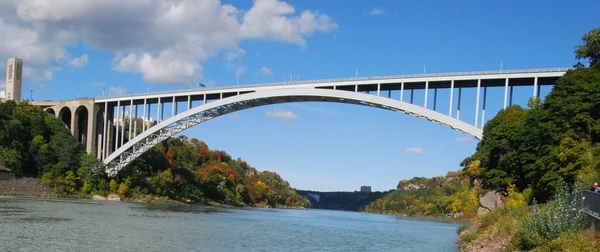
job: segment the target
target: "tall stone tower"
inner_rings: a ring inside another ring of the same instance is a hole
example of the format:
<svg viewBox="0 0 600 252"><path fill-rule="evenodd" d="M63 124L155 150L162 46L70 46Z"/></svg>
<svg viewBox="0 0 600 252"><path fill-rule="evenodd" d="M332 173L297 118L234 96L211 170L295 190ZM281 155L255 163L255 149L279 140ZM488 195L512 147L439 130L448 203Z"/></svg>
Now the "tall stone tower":
<svg viewBox="0 0 600 252"><path fill-rule="evenodd" d="M13 100L17 101L21 100L22 83L23 63L22 59L14 58L10 58L7 62L6 83L5 100Z"/></svg>

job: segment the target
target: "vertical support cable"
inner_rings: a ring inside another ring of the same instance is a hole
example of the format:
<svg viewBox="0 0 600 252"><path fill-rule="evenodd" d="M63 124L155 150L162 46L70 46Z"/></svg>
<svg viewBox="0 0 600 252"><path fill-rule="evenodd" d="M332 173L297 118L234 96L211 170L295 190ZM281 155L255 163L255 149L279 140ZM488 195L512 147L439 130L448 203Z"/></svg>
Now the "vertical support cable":
<svg viewBox="0 0 600 252"><path fill-rule="evenodd" d="M358 85L355 85L355 92L358 92Z"/></svg>
<svg viewBox="0 0 600 252"><path fill-rule="evenodd" d="M377 86L377 96L380 96L380 92L381 88L380 87L380 83L378 83Z"/></svg>
<svg viewBox="0 0 600 252"><path fill-rule="evenodd" d="M449 109L449 117L452 117L453 111L453 103L454 87L454 80L451 80L450 94Z"/></svg>
<svg viewBox="0 0 600 252"><path fill-rule="evenodd" d="M413 104L414 94L414 88L412 89L411 90L410 103Z"/></svg>
<svg viewBox="0 0 600 252"><path fill-rule="evenodd" d="M478 79L477 84L476 104L475 109L475 122L474 126L476 127L478 126L479 114L480 97L481 79Z"/></svg>

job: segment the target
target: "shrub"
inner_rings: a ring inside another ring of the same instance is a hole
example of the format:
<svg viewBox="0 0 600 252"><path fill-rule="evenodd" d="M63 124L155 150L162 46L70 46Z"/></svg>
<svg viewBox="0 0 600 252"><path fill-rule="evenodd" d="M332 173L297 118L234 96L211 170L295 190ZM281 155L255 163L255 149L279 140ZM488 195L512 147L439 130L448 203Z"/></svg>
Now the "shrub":
<svg viewBox="0 0 600 252"><path fill-rule="evenodd" d="M520 239L521 248L528 249L544 245L549 241L557 238L564 234L581 232L583 230L584 218L583 214L579 212L580 202L580 197L569 197L574 194L568 188L564 182L560 181L557 187L555 197L553 202L549 203L545 209L541 209L539 205L534 202L531 215L525 218L521 232Z"/></svg>

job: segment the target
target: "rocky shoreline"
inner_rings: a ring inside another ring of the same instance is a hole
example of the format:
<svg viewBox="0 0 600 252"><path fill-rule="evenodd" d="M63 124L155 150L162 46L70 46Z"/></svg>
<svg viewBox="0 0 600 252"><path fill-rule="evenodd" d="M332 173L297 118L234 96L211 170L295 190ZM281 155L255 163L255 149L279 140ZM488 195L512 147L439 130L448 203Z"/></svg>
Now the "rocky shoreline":
<svg viewBox="0 0 600 252"><path fill-rule="evenodd" d="M18 179L12 179L0 181L0 195L9 196L21 196L44 197L55 197L54 191L47 186L41 183L40 179L36 178L20 178Z"/></svg>

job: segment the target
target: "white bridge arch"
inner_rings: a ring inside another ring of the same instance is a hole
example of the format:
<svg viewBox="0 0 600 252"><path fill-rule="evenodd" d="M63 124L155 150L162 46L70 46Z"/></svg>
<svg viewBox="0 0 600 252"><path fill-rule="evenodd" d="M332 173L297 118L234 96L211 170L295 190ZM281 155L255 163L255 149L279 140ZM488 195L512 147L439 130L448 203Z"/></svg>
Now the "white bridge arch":
<svg viewBox="0 0 600 252"><path fill-rule="evenodd" d="M291 102L314 101L345 103L369 106L403 113L426 119L472 136L481 140L483 130L474 126L436 111L401 101L362 93L337 90L306 88L288 88L286 89L275 89L258 91L225 98L201 105L176 115L148 129L135 137L116 150L103 160L106 165L106 171L109 176L114 176L124 167L155 145L184 130L211 119L219 116L244 109L266 105Z"/></svg>

